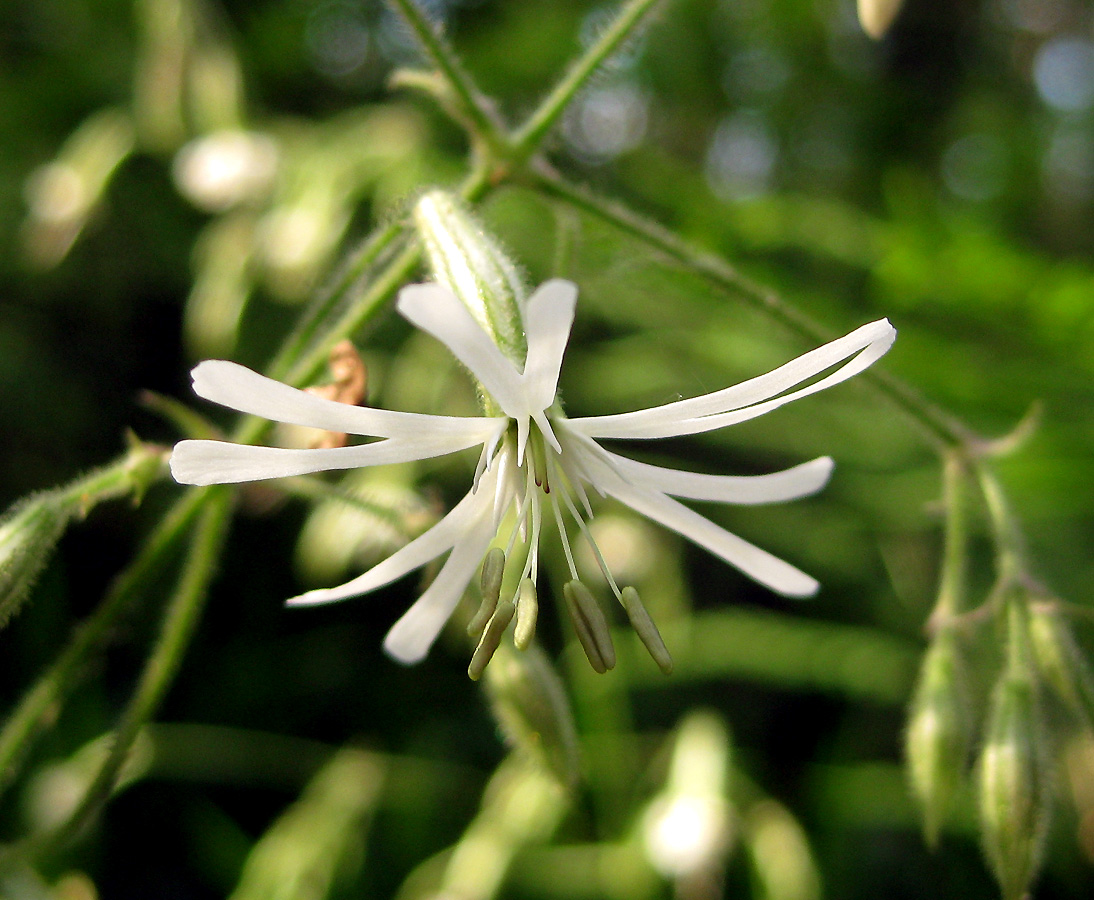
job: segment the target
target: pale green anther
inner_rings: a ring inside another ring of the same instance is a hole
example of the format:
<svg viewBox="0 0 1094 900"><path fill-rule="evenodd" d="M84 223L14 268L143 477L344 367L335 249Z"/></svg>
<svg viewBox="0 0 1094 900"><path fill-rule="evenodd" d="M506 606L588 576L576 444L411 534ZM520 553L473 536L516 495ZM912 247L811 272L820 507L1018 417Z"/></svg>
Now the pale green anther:
<svg viewBox="0 0 1094 900"><path fill-rule="evenodd" d="M603 614L593 595L585 585L577 580L572 580L564 586L564 595L577 637L592 667L599 675L615 667L616 657L609 629Z"/></svg>
<svg viewBox="0 0 1094 900"><path fill-rule="evenodd" d="M979 767L979 816L984 849L1001 889L1003 900L1021 900L1026 894L1040 867L1047 822L1047 774L1043 763L1044 739L1037 706L1036 685L1027 664L1025 643L1028 639L1024 605L1012 600L1009 618L1008 662L994 690Z"/></svg>
<svg viewBox="0 0 1094 900"><path fill-rule="evenodd" d="M479 638L497 607L504 574L505 560L504 550L495 546L487 553L482 566L480 585L482 600L479 608L467 626L469 637Z"/></svg>
<svg viewBox="0 0 1094 900"><path fill-rule="evenodd" d="M526 578L520 583L516 607L516 623L514 637L514 643L518 649L525 650L534 638L538 612L538 599L535 585L530 578Z"/></svg>
<svg viewBox="0 0 1094 900"><path fill-rule="evenodd" d="M468 674L471 679L478 681L499 646L501 639L513 618L515 611L515 607L513 603L507 600L501 600L486 626L468 668Z"/></svg>
<svg viewBox="0 0 1094 900"><path fill-rule="evenodd" d="M624 587L621 593L621 602L627 613L630 623L649 653L660 669L666 676L673 672L673 661L655 624L641 600L635 587Z"/></svg>
<svg viewBox="0 0 1094 900"><path fill-rule="evenodd" d="M414 209L415 222L422 239L433 278L457 296L505 354L521 369L524 365L527 347L520 310L528 291L516 265L510 261L497 242L456 197L440 191L432 191L421 198Z"/></svg>
<svg viewBox="0 0 1094 900"><path fill-rule="evenodd" d="M941 825L948 813L957 790L963 780L969 749L969 731L970 721L963 666L955 634L944 630L935 639L925 653L911 706L905 740L905 750L911 787L923 807L926 840L931 847L936 844Z"/></svg>

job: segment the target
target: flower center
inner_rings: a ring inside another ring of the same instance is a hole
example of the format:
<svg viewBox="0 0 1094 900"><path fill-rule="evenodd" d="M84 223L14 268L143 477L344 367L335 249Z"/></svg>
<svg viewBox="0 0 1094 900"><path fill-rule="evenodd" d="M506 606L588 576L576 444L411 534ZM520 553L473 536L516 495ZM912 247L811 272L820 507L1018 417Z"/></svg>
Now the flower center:
<svg viewBox="0 0 1094 900"><path fill-rule="evenodd" d="M484 558L480 587L483 601L468 626L468 633L479 641L468 670L473 680L479 678L515 616L514 642L519 649L525 649L534 636L538 607L539 544L547 514L555 524L569 573L563 592L566 608L575 633L595 671L603 672L614 667L616 658L610 630L602 610L591 590L580 579L565 517L571 519L584 538L604 578L656 662L667 674L673 665L661 637L633 587L619 587L588 526L593 516L585 486L589 480L583 473L578 454L566 451L569 440L557 427L547 436L536 422L530 422L523 461L518 462L519 424L513 421L503 438L501 447L491 465L499 465L495 513L499 521L511 521L509 528L499 528L499 538L508 530L504 548L497 543ZM519 570L510 563L523 556Z"/></svg>

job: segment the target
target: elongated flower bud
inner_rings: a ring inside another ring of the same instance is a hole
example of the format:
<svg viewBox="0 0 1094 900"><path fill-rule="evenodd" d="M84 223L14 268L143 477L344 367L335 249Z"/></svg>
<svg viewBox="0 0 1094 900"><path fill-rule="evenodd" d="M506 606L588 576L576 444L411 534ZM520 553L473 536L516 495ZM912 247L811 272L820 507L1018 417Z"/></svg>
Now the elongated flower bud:
<svg viewBox="0 0 1094 900"><path fill-rule="evenodd" d="M13 508L0 522L0 628L16 612L51 555L66 526L70 516L64 505L54 492L29 497Z"/></svg>
<svg viewBox="0 0 1094 900"><path fill-rule="evenodd" d="M964 668L955 636L949 631L942 631L925 652L910 711L905 741L905 750L911 787L923 807L925 835L929 845L936 845L940 827L950 808L953 797L964 777L969 746L969 715Z"/></svg>
<svg viewBox="0 0 1094 900"><path fill-rule="evenodd" d="M572 712L562 683L542 649L534 641L521 653L510 643L504 641L497 649L492 664L486 667L484 680L492 712L511 744L523 753L536 759L553 773L562 784L575 785L579 777L578 743Z"/></svg>
<svg viewBox="0 0 1094 900"><path fill-rule="evenodd" d="M1022 900L1040 867L1042 846L1047 824L1047 794L1043 761L1043 737L1037 704L1036 685L1028 656L1025 610L1013 601L1010 613L1009 662L995 687L986 730L986 740L980 757L979 786L979 811L983 845L989 862L999 883L1004 900Z"/></svg>
<svg viewBox="0 0 1094 900"><path fill-rule="evenodd" d="M1038 670L1044 681L1064 704L1084 722L1088 728L1094 726L1094 679L1082 652L1076 644L1070 628L1056 605L1050 602L1031 604L1030 621L1030 639Z"/></svg>
<svg viewBox="0 0 1094 900"><path fill-rule="evenodd" d="M857 6L860 23L863 29L871 38L878 39L883 37L895 19L903 3L903 0L858 0Z"/></svg>
<svg viewBox="0 0 1094 900"><path fill-rule="evenodd" d="M51 555L69 522L85 515L100 501L128 494L138 500L163 470L163 451L132 438L130 450L114 464L95 471L65 486L30 496L17 503L0 518L0 628L16 612Z"/></svg>
<svg viewBox="0 0 1094 900"><path fill-rule="evenodd" d="M527 347L522 321L521 310L527 291L517 266L511 262L495 240L457 198L440 191L433 191L423 196L415 208L414 217L435 280L452 291L470 311L476 320L508 357L520 368L524 365Z"/></svg>

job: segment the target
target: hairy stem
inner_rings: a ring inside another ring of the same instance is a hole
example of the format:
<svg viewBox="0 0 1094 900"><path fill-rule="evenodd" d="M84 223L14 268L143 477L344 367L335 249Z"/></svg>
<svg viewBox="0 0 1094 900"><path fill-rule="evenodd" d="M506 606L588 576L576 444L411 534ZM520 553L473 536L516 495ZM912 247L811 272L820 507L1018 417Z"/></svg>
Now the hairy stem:
<svg viewBox="0 0 1094 900"><path fill-rule="evenodd" d="M512 157L515 162L523 162L536 153L547 134L592 75L638 28L661 0L630 0L601 35L571 67L562 79L524 124L517 130L512 140Z"/></svg>
<svg viewBox="0 0 1094 900"><path fill-rule="evenodd" d="M22 698L0 731L0 790L7 786L16 774L19 763L34 739L56 715L66 696L73 690L92 656L106 644L121 617L129 610L161 568L167 557L172 553L204 501L207 489L196 489L188 492L165 516L132 563L120 574L102 602L87 620L79 625L62 653Z"/></svg>
<svg viewBox="0 0 1094 900"><path fill-rule="evenodd" d="M230 521L232 491L221 488L210 490L204 495L205 503L174 593L167 608L159 637L146 663L135 691L122 715L109 753L77 808L63 824L40 840L31 842L26 848L35 856L49 853L64 847L78 835L106 801L113 789L119 773L140 730L154 714L173 680L199 621Z"/></svg>
<svg viewBox="0 0 1094 900"><path fill-rule="evenodd" d="M505 139L501 126L491 112L486 100L451 48L414 0L388 0L413 30L422 47L437 69L458 106L458 114L473 136L477 138L496 151L504 145Z"/></svg>

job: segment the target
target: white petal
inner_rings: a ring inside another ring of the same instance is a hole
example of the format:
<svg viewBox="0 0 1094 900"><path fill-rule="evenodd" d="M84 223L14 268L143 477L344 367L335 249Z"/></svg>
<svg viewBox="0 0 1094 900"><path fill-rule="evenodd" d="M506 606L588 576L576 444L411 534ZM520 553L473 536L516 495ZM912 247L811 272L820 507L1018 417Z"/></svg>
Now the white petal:
<svg viewBox="0 0 1094 900"><path fill-rule="evenodd" d="M552 405L555 399L562 362L574 317L577 295L576 284L560 279L553 279L540 286L527 301L525 319L528 348L523 376L529 396L530 411L540 411Z"/></svg>
<svg viewBox="0 0 1094 900"><path fill-rule="evenodd" d="M811 596L819 589L819 582L795 567L722 528L679 502L659 492L640 488L630 483L608 463L594 454L584 445L576 445L581 466L592 476L594 487L641 514L703 547L735 567L754 580L783 595L795 597Z"/></svg>
<svg viewBox="0 0 1094 900"><path fill-rule="evenodd" d="M467 435L426 434L415 440L387 439L363 445L337 448L295 449L243 445L220 441L200 440L185 440L175 445L170 462L173 477L178 483L200 485L235 483L426 459L458 451L481 443L491 435L473 434Z"/></svg>
<svg viewBox="0 0 1094 900"><path fill-rule="evenodd" d="M469 493L435 525L370 569L345 584L334 588L313 590L289 599L286 604L292 606L318 605L337 601L370 592L393 582L454 547L466 532L470 523L483 515L483 509L491 506L493 485L489 484L485 491ZM483 479L484 484L492 477L487 473Z"/></svg>
<svg viewBox="0 0 1094 900"><path fill-rule="evenodd" d="M766 374L717 392L631 413L568 420L574 431L596 438L660 438L705 432L754 418L792 401L842 382L864 370L884 354L895 340L896 332L887 320L879 320L804 355ZM797 391L783 394L789 388L817 375L849 357L850 361L824 378Z"/></svg>
<svg viewBox="0 0 1094 900"><path fill-rule="evenodd" d="M425 656L457 606L476 570L481 563L495 532L491 517L479 509L480 515L461 539L455 544L449 557L431 585L386 634L383 645L387 653L403 664L417 663ZM490 499L483 493L483 500Z"/></svg>
<svg viewBox="0 0 1094 900"><path fill-rule="evenodd" d="M831 457L821 457L779 472L761 475L735 476L701 474L649 465L600 450L606 454L623 477L636 486L683 498L746 505L754 505L794 500L817 493L827 484L834 466Z"/></svg>
<svg viewBox="0 0 1094 900"><path fill-rule="evenodd" d="M615 486L606 488L607 492L637 512L663 525L711 552L759 583L782 595L793 597L805 597L814 595L820 586L817 581L797 568L722 528L679 502L662 494Z"/></svg>
<svg viewBox="0 0 1094 900"><path fill-rule="evenodd" d="M442 286L435 284L418 284L405 287L400 291L397 302L397 310L415 326L440 340L472 373L507 414L515 418L527 414L523 388L520 374L456 296Z"/></svg>
<svg viewBox="0 0 1094 900"><path fill-rule="evenodd" d="M379 437L408 437L441 431L449 433L473 432L489 421L481 418L436 416L354 406L322 398L266 377L236 363L223 360L206 360L192 370L194 392L203 398L230 408L276 421L313 427L331 431Z"/></svg>

